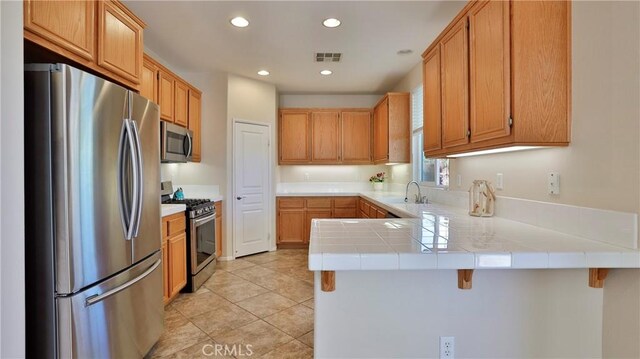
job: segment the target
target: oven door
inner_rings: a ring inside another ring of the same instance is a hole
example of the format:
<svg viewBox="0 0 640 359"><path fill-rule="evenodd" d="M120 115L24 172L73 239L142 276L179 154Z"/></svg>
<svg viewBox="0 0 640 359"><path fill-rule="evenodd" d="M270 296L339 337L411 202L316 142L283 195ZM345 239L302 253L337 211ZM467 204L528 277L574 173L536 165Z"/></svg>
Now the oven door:
<svg viewBox="0 0 640 359"><path fill-rule="evenodd" d="M215 259L215 254L216 250L215 245L215 212L205 216L191 220L191 239L190 237L191 245L191 273L194 275L198 273L201 269Z"/></svg>
<svg viewBox="0 0 640 359"><path fill-rule="evenodd" d="M193 142L192 144L193 133L192 131L182 127L163 121L161 121L161 162L166 163L178 162L181 163L187 162L191 160L192 156Z"/></svg>

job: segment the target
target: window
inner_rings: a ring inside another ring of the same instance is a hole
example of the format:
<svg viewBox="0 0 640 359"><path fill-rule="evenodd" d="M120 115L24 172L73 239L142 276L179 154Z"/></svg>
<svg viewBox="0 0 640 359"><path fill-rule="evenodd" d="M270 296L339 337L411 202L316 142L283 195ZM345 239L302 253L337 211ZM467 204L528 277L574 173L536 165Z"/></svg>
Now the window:
<svg viewBox="0 0 640 359"><path fill-rule="evenodd" d="M421 84L411 92L412 120L412 126L413 134L412 138L413 154L413 179L420 183L424 183L429 185L442 186L449 186L449 159L428 159L424 157L423 146L423 88Z"/></svg>

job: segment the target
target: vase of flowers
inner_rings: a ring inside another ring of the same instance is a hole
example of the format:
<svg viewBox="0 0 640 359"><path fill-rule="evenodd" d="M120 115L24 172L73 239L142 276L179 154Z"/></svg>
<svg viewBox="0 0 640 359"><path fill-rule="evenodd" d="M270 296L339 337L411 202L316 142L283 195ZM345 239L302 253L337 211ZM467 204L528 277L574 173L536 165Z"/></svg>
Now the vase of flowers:
<svg viewBox="0 0 640 359"><path fill-rule="evenodd" d="M373 176L371 176L369 180L372 184L374 189L374 191L382 191L385 178L385 172L380 172Z"/></svg>

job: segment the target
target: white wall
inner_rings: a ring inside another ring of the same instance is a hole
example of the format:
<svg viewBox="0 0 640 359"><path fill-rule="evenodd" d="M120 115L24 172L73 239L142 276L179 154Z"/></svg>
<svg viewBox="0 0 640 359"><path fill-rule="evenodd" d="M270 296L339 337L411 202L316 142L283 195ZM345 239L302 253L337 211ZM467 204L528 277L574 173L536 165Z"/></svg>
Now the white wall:
<svg viewBox="0 0 640 359"><path fill-rule="evenodd" d="M279 107L300 108L341 108L373 108L383 95L384 94L342 94L338 95L322 94L279 94Z"/></svg>
<svg viewBox="0 0 640 359"><path fill-rule="evenodd" d="M278 166L280 177L278 181L282 183L301 182L367 182L370 177L380 172L388 172L388 166L382 165L303 165L299 166Z"/></svg>
<svg viewBox="0 0 640 359"><path fill-rule="evenodd" d="M336 271L335 292L321 292L319 273L315 273L315 315L314 350L317 358L439 358L439 336L455 336L455 358L598 358L601 354L602 316L603 291L588 287L588 269L568 269L564 270L475 270L473 274L473 288L469 290L457 289L457 274L455 270L389 271Z"/></svg>
<svg viewBox="0 0 640 359"><path fill-rule="evenodd" d="M227 180L228 184L225 198L234 199L233 186L233 120L243 120L267 124L271 126L271 146L270 150L271 168L275 169L277 154L277 102L278 96L274 85L231 74L228 76L227 115L227 164ZM227 245L223 246L223 256L230 258L233 254L233 246L231 237L232 229L233 200L229 200L225 208L227 240ZM271 191L272 195L267 207L272 209L269 221L271 225L272 248L275 248L275 204L276 174L274 170L271 180Z"/></svg>
<svg viewBox="0 0 640 359"><path fill-rule="evenodd" d="M0 358L19 358L25 356L25 330L24 235L24 149L23 64L23 2L11 1L0 1L0 156L1 160L0 173Z"/></svg>

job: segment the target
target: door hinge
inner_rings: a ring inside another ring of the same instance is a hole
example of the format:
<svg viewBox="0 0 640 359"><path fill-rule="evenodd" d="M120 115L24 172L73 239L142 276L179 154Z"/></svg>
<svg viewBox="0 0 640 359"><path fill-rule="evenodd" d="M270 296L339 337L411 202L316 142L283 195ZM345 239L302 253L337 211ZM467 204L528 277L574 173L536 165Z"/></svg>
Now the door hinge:
<svg viewBox="0 0 640 359"><path fill-rule="evenodd" d="M513 118L511 117L509 117L508 122L509 126L512 127L513 125Z"/></svg>

